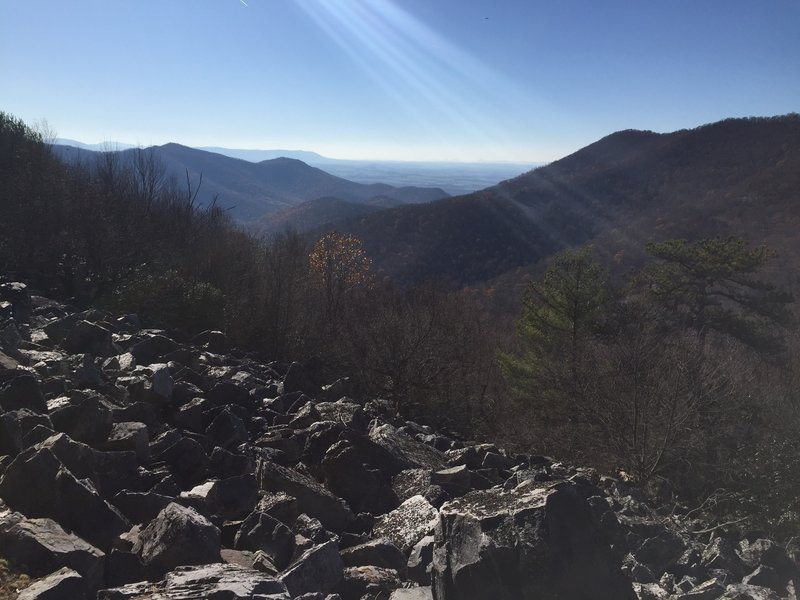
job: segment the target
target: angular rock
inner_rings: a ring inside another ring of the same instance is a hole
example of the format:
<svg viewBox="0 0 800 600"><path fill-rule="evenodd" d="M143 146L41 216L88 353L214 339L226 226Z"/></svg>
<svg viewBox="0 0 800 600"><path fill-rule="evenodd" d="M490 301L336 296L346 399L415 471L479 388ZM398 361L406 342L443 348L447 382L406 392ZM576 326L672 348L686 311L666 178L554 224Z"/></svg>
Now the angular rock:
<svg viewBox="0 0 800 600"><path fill-rule="evenodd" d="M208 468L208 457L202 446L195 440L175 432L176 435L165 438L161 444L158 437L150 446L151 460L155 462L163 462L169 465L171 472L184 487L194 486L206 479Z"/></svg>
<svg viewBox="0 0 800 600"><path fill-rule="evenodd" d="M430 585L432 578L432 565L434 544L435 540L434 536L424 536L413 548L409 556L407 563L407 571L409 579L421 585Z"/></svg>
<svg viewBox="0 0 800 600"><path fill-rule="evenodd" d="M227 519L235 519L243 517L251 513L258 501L258 486L255 476L251 474L247 474L208 482L208 489L203 499L211 512Z"/></svg>
<svg viewBox="0 0 800 600"><path fill-rule="evenodd" d="M114 587L147 580L157 580L160 576L157 571L142 564L140 557L127 550L123 550L115 548L106 556L106 587Z"/></svg>
<svg viewBox="0 0 800 600"><path fill-rule="evenodd" d="M290 427L295 430L307 428L313 424L322 420L321 416L312 402L308 402L296 413L289 423Z"/></svg>
<svg viewBox="0 0 800 600"><path fill-rule="evenodd" d="M295 548L295 535L287 526L264 512L253 512L242 523L235 537L234 548L239 550L260 551L266 555L278 570L282 570L288 566L293 556Z"/></svg>
<svg viewBox="0 0 800 600"><path fill-rule="evenodd" d="M141 465L145 465L149 464L150 457L149 448L149 434L147 426L143 423L135 422L123 422L121 423L114 423L105 443L105 449L113 451L131 451L135 453Z"/></svg>
<svg viewBox="0 0 800 600"><path fill-rule="evenodd" d="M77 533L93 544L104 550L108 549L117 536L130 528L130 524L118 511L101 498L89 481L77 479L49 448L33 447L19 454L8 467L0 484L0 497L13 509L32 517L47 517L55 519L61 525Z"/></svg>
<svg viewBox="0 0 800 600"><path fill-rule="evenodd" d="M320 390L318 386L314 384L304 367L299 363L293 362L290 366L283 380L283 385L284 393L301 392L313 396L317 394Z"/></svg>
<svg viewBox="0 0 800 600"><path fill-rule="evenodd" d="M214 353L219 354L226 352L227 348L227 338L223 332L215 330L207 330L198 334L192 339L192 343L201 346L207 350Z"/></svg>
<svg viewBox="0 0 800 600"><path fill-rule="evenodd" d="M94 323L89 322L84 320L80 320L73 326L69 330L63 342L64 350L71 354L89 354L95 356L112 356L118 353L113 344L111 331Z"/></svg>
<svg viewBox="0 0 800 600"><path fill-rule="evenodd" d="M178 344L172 340L160 334L146 336L131 347L129 351L135 358L138 364L143 364L145 365L155 363L165 355L178 349Z"/></svg>
<svg viewBox="0 0 800 600"><path fill-rule="evenodd" d="M222 448L229 449L234 448L249 440L249 435L243 420L226 408L217 415L206 430L206 435Z"/></svg>
<svg viewBox="0 0 800 600"><path fill-rule="evenodd" d="M361 432L366 432L368 424L368 420L361 406L355 403L342 399L335 402L318 402L315 407L319 415L321 420L338 423L348 428Z"/></svg>
<svg viewBox="0 0 800 600"><path fill-rule="evenodd" d="M377 537L383 537L389 540L401 549L404 553L408 553L423 537L433 530L437 523L438 511L423 497L418 495L408 499L397 508L390 512L378 518L373 528L373 534Z"/></svg>
<svg viewBox="0 0 800 600"><path fill-rule="evenodd" d="M379 538L368 542L345 549L340 552L344 564L349 567L368 565L392 569L399 574L404 574L407 567L407 559L405 555L395 544L388 540Z"/></svg>
<svg viewBox="0 0 800 600"><path fill-rule="evenodd" d="M741 577L743 568L742 562L732 545L725 538L717 537L708 544L703 552L701 560L703 565L709 569L719 569L727 571L731 573L737 578Z"/></svg>
<svg viewBox="0 0 800 600"><path fill-rule="evenodd" d="M775 569L762 564L751 573L743 578L742 583L750 585L765 587L770 589L778 593L784 592L786 588L787 579L779 574Z"/></svg>
<svg viewBox="0 0 800 600"><path fill-rule="evenodd" d="M606 541L592 519L591 510L574 483L564 482L548 488L533 488L523 485L512 491L493 490L472 492L443 506L436 529L433 568L434 596L439 600L476 600L490 597L497 600L550 598L559 599L606 599L635 600L635 593L612 557Z"/></svg>
<svg viewBox="0 0 800 600"><path fill-rule="evenodd" d="M9 302L12 307L12 311L14 319L19 322L27 322L31 315L33 308L33 303L31 294L26 284L21 282L7 282L0 285L0 300Z"/></svg>
<svg viewBox="0 0 800 600"><path fill-rule="evenodd" d="M388 598L392 592L401 586L401 582L396 570L372 566L345 567L342 581L336 587L337 593L345 600L366 598Z"/></svg>
<svg viewBox="0 0 800 600"><path fill-rule="evenodd" d="M340 441L329 449L321 463L326 482L331 491L345 500L355 513L368 512L374 514L381 514L393 509L399 504L388 477L378 470L368 468L358 450L346 441Z"/></svg>
<svg viewBox="0 0 800 600"><path fill-rule="evenodd" d="M19 513L11 513L0 516L0 556L9 560L12 566L34 577L45 576L63 567L74 570L82 576L87 590L95 590L103 586L105 553L76 536L67 532L52 519L27 519Z"/></svg>
<svg viewBox="0 0 800 600"><path fill-rule="evenodd" d="M275 493L266 492L259 501L255 510L266 513L285 524L289 525L293 524L299 515L299 511L297 499L283 492Z"/></svg>
<svg viewBox="0 0 800 600"><path fill-rule="evenodd" d="M295 597L308 592L329 593L339 584L343 576L344 566L335 542L330 541L305 551L292 565L281 574L280 580L286 587L291 596Z"/></svg>
<svg viewBox="0 0 800 600"><path fill-rule="evenodd" d="M655 583L638 583L634 582L633 585L634 590L639 600L670 600L670 594L659 585Z"/></svg>
<svg viewBox="0 0 800 600"><path fill-rule="evenodd" d="M389 598L389 600L433 600L432 588L429 586L422 587L398 589L393 592Z"/></svg>
<svg viewBox="0 0 800 600"><path fill-rule="evenodd" d="M48 402L49 415L55 429L68 434L72 438L78 441L91 444L105 442L112 428L112 413L105 401L100 395L89 390L83 391L75 390L66 395L54 399Z"/></svg>
<svg viewBox="0 0 800 600"><path fill-rule="evenodd" d="M654 575L658 577L675 564L682 556L686 548L686 543L681 537L674 533L669 531L663 531L656 536L649 538L643 542L634 554L638 562L648 566Z"/></svg>
<svg viewBox="0 0 800 600"><path fill-rule="evenodd" d="M86 600L86 587L82 577L75 570L64 567L44 578L36 581L19 593L16 600Z"/></svg>
<svg viewBox="0 0 800 600"><path fill-rule="evenodd" d="M98 600L181 600L202 599L237 600L290 600L285 586L273 577L255 570L231 564L218 563L201 566L186 566L177 568L168 574L161 582L155 583L142 582L100 591L97 596Z"/></svg>
<svg viewBox="0 0 800 600"><path fill-rule="evenodd" d="M401 465L403 469L422 468L434 470L442 470L447 466L445 454L438 451L400 432L389 424L384 424L372 428L368 438L388 451Z"/></svg>
<svg viewBox="0 0 800 600"><path fill-rule="evenodd" d="M222 406L231 404L239 406L251 411L254 407L254 402L248 391L245 387L229 381L221 381L216 383L207 395L209 401L216 406Z"/></svg>
<svg viewBox="0 0 800 600"><path fill-rule="evenodd" d="M127 490L123 490L113 497L112 504L119 509L131 523L136 524L148 523L152 520L165 508L174 501L173 497L162 495L151 491L145 492L132 492Z"/></svg>
<svg viewBox="0 0 800 600"><path fill-rule="evenodd" d="M720 600L780 600L780 596L771 589L763 587L741 583L728 585L725 591L724 595L720 596Z"/></svg>
<svg viewBox="0 0 800 600"><path fill-rule="evenodd" d="M42 394L38 381L31 375L27 373L14 377L0 386L0 409L2 412L23 409L28 409L36 413L47 414L47 405Z"/></svg>
<svg viewBox="0 0 800 600"><path fill-rule="evenodd" d="M261 489L272 492L284 492L296 498L299 510L317 518L321 521L325 528L335 532L342 532L354 519L353 514L340 499L332 494L312 479L295 470L283 467L267 460L258 459L257 476Z"/></svg>
<svg viewBox="0 0 800 600"><path fill-rule="evenodd" d="M301 460L306 464L320 464L328 450L332 446L339 440L341 434L345 432L345 427L340 424L328 421L322 421L312 424L306 431L307 435L301 455Z"/></svg>
<svg viewBox="0 0 800 600"><path fill-rule="evenodd" d="M19 361L0 350L0 370L17 370L20 365ZM1 341L0 343L0 347L4 347Z"/></svg>
<svg viewBox="0 0 800 600"><path fill-rule="evenodd" d="M67 435L59 432L48 437L37 445L37 449L49 449L68 470L78 479L89 479L99 493L106 497L111 497L123 489L134 491L140 490L139 471L139 461L134 453L125 451L108 452L98 451L85 444L74 440Z"/></svg>
<svg viewBox="0 0 800 600"><path fill-rule="evenodd" d="M220 561L220 531L194 510L171 502L150 524L141 531L138 542L133 546L133 552L141 557L144 564L165 572L182 565L208 564Z"/></svg>
<svg viewBox="0 0 800 600"><path fill-rule="evenodd" d="M431 479L432 483L439 486L453 498L463 495L471 490L472 482L471 473L465 465L461 465L437 471L432 474Z"/></svg>
<svg viewBox="0 0 800 600"><path fill-rule="evenodd" d="M148 365L147 370L151 372L149 384L150 384L150 389L155 399L163 401L170 399L172 395L174 386L174 382L168 366L169 365L162 363Z"/></svg>
<svg viewBox="0 0 800 600"><path fill-rule="evenodd" d="M777 573L786 578L796 576L800 574L798 565L790 558L785 548L768 539L758 539L751 543L742 542L739 556L746 567L751 570L754 569L760 565L764 565L775 569Z"/></svg>
<svg viewBox="0 0 800 600"><path fill-rule="evenodd" d="M31 431L38 425L51 428L52 424L47 416L32 411L28 409L17 409L0 414L0 455L7 455L14 456L28 446L26 439Z"/></svg>

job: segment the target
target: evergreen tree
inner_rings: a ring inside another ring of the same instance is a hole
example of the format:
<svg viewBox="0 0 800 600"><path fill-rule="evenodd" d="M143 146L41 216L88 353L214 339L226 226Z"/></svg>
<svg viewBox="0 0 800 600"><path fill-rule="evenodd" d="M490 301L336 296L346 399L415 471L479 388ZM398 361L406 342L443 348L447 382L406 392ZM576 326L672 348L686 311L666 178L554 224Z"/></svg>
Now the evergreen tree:
<svg viewBox="0 0 800 600"><path fill-rule="evenodd" d="M771 358L778 358L784 350L783 329L792 325L794 320L789 305L793 300L792 295L761 279L759 273L774 253L765 246L751 246L740 237L703 239L691 245L684 239L648 244L647 250L658 261L640 274L636 281L644 286L646 297L661 309L660 318L664 327L671 329L685 329L695 332L704 347L707 336L711 331L731 337Z"/></svg>
<svg viewBox="0 0 800 600"><path fill-rule="evenodd" d="M574 419L580 417L581 405L589 401L592 373L590 346L594 335L599 331L608 299L606 273L591 257L588 247L577 250L569 250L556 255L541 282L530 283L517 326L520 354L501 354L501 363L516 396L530 400L535 405L538 418Z"/></svg>

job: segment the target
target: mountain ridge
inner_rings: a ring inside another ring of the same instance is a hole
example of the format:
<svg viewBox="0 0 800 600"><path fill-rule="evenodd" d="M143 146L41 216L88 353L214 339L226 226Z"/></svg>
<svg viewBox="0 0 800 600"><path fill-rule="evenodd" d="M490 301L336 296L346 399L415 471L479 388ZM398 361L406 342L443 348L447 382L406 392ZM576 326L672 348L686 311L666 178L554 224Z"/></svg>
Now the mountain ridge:
<svg viewBox="0 0 800 600"><path fill-rule="evenodd" d="M362 239L376 266L398 281L409 282L433 277L444 278L458 285L473 284L497 276L506 271L541 260L563 248L593 242L609 255L620 253L630 257L648 241L668 238L744 234L757 242L770 241L779 246L794 246L788 232L768 234L769 210L780 210L793 219L800 208L796 193L800 180L800 116L792 114L778 117L725 120L697 128L667 133L628 130L610 134L566 157L476 193L444 199L425 206L401 207L337 224L338 228ZM800 256L800 247L791 251Z"/></svg>
<svg viewBox="0 0 800 600"><path fill-rule="evenodd" d="M198 193L198 205L207 206L216 200L216 204L229 212L237 221L244 222L259 219L267 213L321 197L331 196L350 202L365 202L376 196L388 196L400 202L424 202L448 196L446 192L438 188L398 187L380 183L362 184L336 176L293 158L277 158L257 163L191 148L175 143L147 148L164 164L165 174L180 182L188 176L193 185L201 184ZM65 160L91 162L98 153L69 146L54 146L56 153ZM122 160L131 160L138 149L119 150Z"/></svg>

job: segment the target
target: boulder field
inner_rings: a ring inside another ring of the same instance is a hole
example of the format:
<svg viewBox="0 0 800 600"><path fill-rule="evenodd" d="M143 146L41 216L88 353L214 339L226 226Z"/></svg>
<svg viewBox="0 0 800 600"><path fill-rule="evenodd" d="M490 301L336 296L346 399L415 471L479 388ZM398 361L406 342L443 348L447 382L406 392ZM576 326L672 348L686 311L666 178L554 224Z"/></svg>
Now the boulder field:
<svg viewBox="0 0 800 600"><path fill-rule="evenodd" d="M684 509L656 510L628 483L540 456L510 453L493 445L468 442L393 416L389 404L378 399L355 399L347 378L322 384L300 363L263 362L229 347L223 332L206 331L190 339L142 326L136 315L114 315L98 310L81 311L32 293L20 282L0 283L0 555L13 569L35 578L18 599L179 600L194 598L284 600L608 600L697 599L763 600L794 599L800 573L794 552L768 539L738 536L723 528L707 527Z"/></svg>

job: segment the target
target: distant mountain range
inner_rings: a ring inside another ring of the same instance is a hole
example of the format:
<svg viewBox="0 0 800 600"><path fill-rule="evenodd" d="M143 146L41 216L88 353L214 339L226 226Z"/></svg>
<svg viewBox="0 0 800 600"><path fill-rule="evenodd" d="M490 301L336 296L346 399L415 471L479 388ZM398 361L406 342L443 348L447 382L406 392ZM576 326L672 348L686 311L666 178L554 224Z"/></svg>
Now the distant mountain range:
<svg viewBox="0 0 800 600"><path fill-rule="evenodd" d="M276 158L256 163L172 143L150 148L164 166L167 174L180 182L185 181L187 175L194 186L202 180L197 201L202 205L207 205L214 201L240 222L255 221L272 212L292 207L307 201L328 197L351 203L369 203L376 198L387 198L399 204L427 202L449 196L443 189L411 186L397 187L382 183L364 184L351 181L330 174L296 159L288 158ZM97 157L96 151L72 146L57 145L53 148L65 160L73 162L80 161L90 165ZM132 161L138 149L119 150L121 161Z"/></svg>
<svg viewBox="0 0 800 600"><path fill-rule="evenodd" d="M274 149L261 150L255 149L234 149L219 147L200 147L196 149L253 162L283 158L293 158L322 169L331 174L359 183L383 183L398 187L408 186L441 188L451 195L470 193L485 188L516 176L543 163L496 162L451 162L356 160L346 160L327 157L311 151ZM136 146L111 142L87 144L75 140L58 138L55 143L93 151L122 150Z"/></svg>
<svg viewBox="0 0 800 600"><path fill-rule="evenodd" d="M645 242L677 237L696 238L720 235L742 235L756 243L768 243L782 252L783 263L797 279L796 265L800 260L800 115L794 114L781 117L726 120L694 129L665 134L631 130L614 133L558 161L479 192L416 206L402 206L337 223L337 229L360 237L377 267L397 281L408 282L432 277L443 278L461 286L485 281L516 268L537 262L564 248L590 242L622 269L640 259Z"/></svg>

